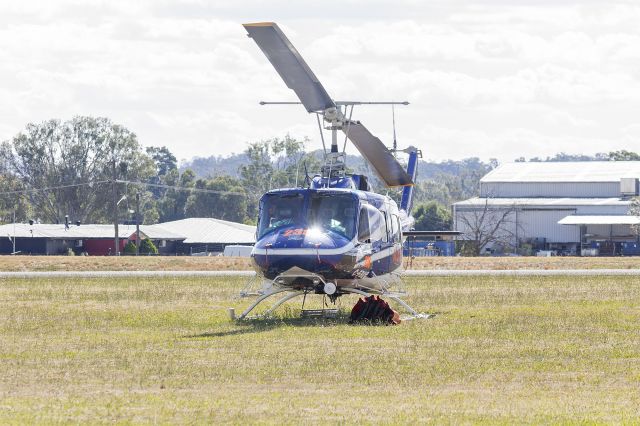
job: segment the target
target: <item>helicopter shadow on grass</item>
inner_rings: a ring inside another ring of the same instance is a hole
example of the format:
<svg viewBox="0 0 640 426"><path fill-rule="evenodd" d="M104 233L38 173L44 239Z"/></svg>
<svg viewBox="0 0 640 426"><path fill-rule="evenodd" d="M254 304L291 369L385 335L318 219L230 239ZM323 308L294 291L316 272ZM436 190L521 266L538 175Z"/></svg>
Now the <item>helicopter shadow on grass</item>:
<svg viewBox="0 0 640 426"><path fill-rule="evenodd" d="M181 336L184 338L190 339L197 338L214 338L257 333L266 332L283 327L321 327L325 328L345 325L360 326L388 326L389 324L378 322L364 322L350 323L349 314L343 313L334 318L312 318L290 317L281 317L253 318L235 322L236 329L217 332L207 332L198 334Z"/></svg>

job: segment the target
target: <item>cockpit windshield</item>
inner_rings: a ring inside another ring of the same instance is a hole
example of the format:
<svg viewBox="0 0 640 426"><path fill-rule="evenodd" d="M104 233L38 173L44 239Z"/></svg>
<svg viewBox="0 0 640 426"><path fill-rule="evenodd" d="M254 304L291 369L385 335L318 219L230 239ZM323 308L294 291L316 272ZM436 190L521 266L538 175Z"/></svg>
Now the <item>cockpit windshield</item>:
<svg viewBox="0 0 640 426"><path fill-rule="evenodd" d="M350 239L354 236L355 230L355 216L357 201L351 194L334 194L312 193L310 199L308 212L307 216L309 228L315 228L333 232Z"/></svg>
<svg viewBox="0 0 640 426"><path fill-rule="evenodd" d="M353 238L355 234L356 213L358 204L358 200L352 194L320 193L310 192L306 203L303 193L275 194L268 194L262 199L260 211L258 238L283 227L294 226L307 229L319 229L326 232L331 231L349 239Z"/></svg>
<svg viewBox="0 0 640 426"><path fill-rule="evenodd" d="M302 211L303 213L304 199L303 194L297 193L293 194L268 194L262 199L262 203L260 211L258 239L268 233L289 225L301 224L303 218Z"/></svg>

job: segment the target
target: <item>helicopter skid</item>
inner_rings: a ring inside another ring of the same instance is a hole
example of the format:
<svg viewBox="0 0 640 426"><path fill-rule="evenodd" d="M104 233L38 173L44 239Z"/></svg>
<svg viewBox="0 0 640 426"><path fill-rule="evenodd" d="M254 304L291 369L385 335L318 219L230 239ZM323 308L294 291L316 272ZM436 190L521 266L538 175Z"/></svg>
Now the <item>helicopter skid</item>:
<svg viewBox="0 0 640 426"><path fill-rule="evenodd" d="M259 296L236 320L249 319L248 315L259 305L266 300L277 295L282 295L269 309L259 316L250 318L260 318L269 316L284 303L296 297L311 294L320 294L338 297L345 294L357 294L367 297L373 295L380 295L392 300L404 308L411 315L402 317L403 321L420 318L428 318L432 315L418 313L400 298L406 294L404 292L389 292L386 285L372 285L372 282L359 279L349 280L336 280L336 283L326 282L321 276L301 270L302 274L296 275L292 274L288 271L272 280L265 279L263 283L263 289L256 294ZM297 287L295 283L300 281L297 279L303 279L313 283L315 287ZM250 296L256 293L241 293L241 296ZM319 289L328 289L334 292L327 292ZM333 284L333 287L327 287L327 284ZM386 277L376 277L381 280ZM399 281L399 276L394 278ZM234 315L231 319L236 319Z"/></svg>

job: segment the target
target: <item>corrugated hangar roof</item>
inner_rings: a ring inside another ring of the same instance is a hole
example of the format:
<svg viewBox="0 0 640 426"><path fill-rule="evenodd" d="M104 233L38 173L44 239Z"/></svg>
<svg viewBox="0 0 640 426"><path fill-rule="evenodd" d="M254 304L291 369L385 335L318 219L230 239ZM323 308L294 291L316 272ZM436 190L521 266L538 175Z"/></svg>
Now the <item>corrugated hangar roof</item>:
<svg viewBox="0 0 640 426"><path fill-rule="evenodd" d="M531 207L545 207L582 206L630 206L631 200L622 200L619 198L483 198L475 197L470 199L454 203L455 206L482 206L486 203L491 206L518 206L525 205Z"/></svg>
<svg viewBox="0 0 640 426"><path fill-rule="evenodd" d="M227 244L231 243L248 244L254 244L256 227L212 218L191 218L181 220L152 225L141 225L140 230L146 237L156 240L182 240L186 243L194 243L198 244L217 243ZM15 236L19 238L42 238L75 240L84 239L114 238L114 226L110 224L83 224L79 226L71 225L66 229L64 224L33 224L17 223L0 225L0 237ZM120 224L118 228L120 238L126 239L136 232L136 225L126 225Z"/></svg>
<svg viewBox="0 0 640 426"><path fill-rule="evenodd" d="M184 242L188 244L196 244L219 243L228 244L232 243L249 244L255 243L255 237L256 227L218 219L208 218L189 218L180 220L147 226L144 231L152 234L155 232L167 231L185 237Z"/></svg>
<svg viewBox="0 0 640 426"><path fill-rule="evenodd" d="M621 178L640 178L640 161L588 161L586 162L521 162L505 163L490 172L481 179L481 183L520 182L619 182Z"/></svg>
<svg viewBox="0 0 640 426"><path fill-rule="evenodd" d="M38 238L61 239L77 240L82 239L93 239L114 238L114 226L111 224L83 224L79 226L72 224L67 230L64 224L40 224L36 223L32 225L21 223L16 223L14 228L14 224L10 224L0 225L0 237L16 235L15 236L19 238ZM157 240L161 239L166 240L181 240L185 237L165 229L156 227L155 225L141 225L140 230L142 234L151 239ZM119 224L118 229L119 238L127 239L137 231L135 225L129 225Z"/></svg>
<svg viewBox="0 0 640 426"><path fill-rule="evenodd" d="M19 238L25 238L30 237L39 238L62 239L80 239L103 238L114 238L114 225L102 224L70 225L67 230L64 224L36 224L31 225L23 223L14 224L6 224L0 226L0 237L14 235ZM136 230L134 225L119 225L118 233L120 238L127 238L132 235Z"/></svg>
<svg viewBox="0 0 640 426"><path fill-rule="evenodd" d="M636 225L640 224L640 216L623 215L568 215L556 223L563 225Z"/></svg>

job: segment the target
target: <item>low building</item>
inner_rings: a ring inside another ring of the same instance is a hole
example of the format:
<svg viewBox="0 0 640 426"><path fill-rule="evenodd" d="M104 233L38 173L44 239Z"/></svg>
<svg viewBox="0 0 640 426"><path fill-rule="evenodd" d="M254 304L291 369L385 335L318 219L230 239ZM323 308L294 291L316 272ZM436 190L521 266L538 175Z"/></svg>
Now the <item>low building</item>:
<svg viewBox="0 0 640 426"><path fill-rule="evenodd" d="M615 162L555 162L509 163L499 166L480 180L480 196L453 204L454 229L463 232L462 239L472 239L476 236L496 229L496 237L484 247L485 251L551 250L559 254L581 254L584 249L596 249L599 254L615 255L622 254L633 254L633 245L637 246L638 239L631 228L639 219L628 214L632 198L638 195L638 183L640 176L640 162L636 161Z"/></svg>
<svg viewBox="0 0 640 426"><path fill-rule="evenodd" d="M255 226L211 218L188 218L180 220L145 226L144 231L153 239L153 235L167 233L183 236L183 240L177 243L176 249L179 254L199 255L218 254L223 253L226 246L233 245L255 245L256 230Z"/></svg>
<svg viewBox="0 0 640 426"><path fill-rule="evenodd" d="M70 249L76 254L86 253L90 255L110 255L114 249L114 242L115 234L113 225L102 225L90 224L86 225L44 224L31 224L15 223L0 226L0 253L7 254L15 253L20 254L34 254L55 255L68 254ZM120 252L124 250L124 246L130 239L135 241L135 226L119 225ZM141 238L145 237L143 233Z"/></svg>
<svg viewBox="0 0 640 426"><path fill-rule="evenodd" d="M109 224L84 224L80 225L50 224L29 224L18 223L0 225L0 254L18 253L23 254L60 255L68 253L70 248L76 254L85 253L91 255L113 255L115 234L114 226ZM221 254L228 245L251 246L255 244L255 226L248 225L211 218L190 218L181 220L151 225L140 225L141 239L151 239L162 255L188 255ZM118 226L120 253L124 252L124 247L129 241L136 242L136 226L122 224Z"/></svg>

